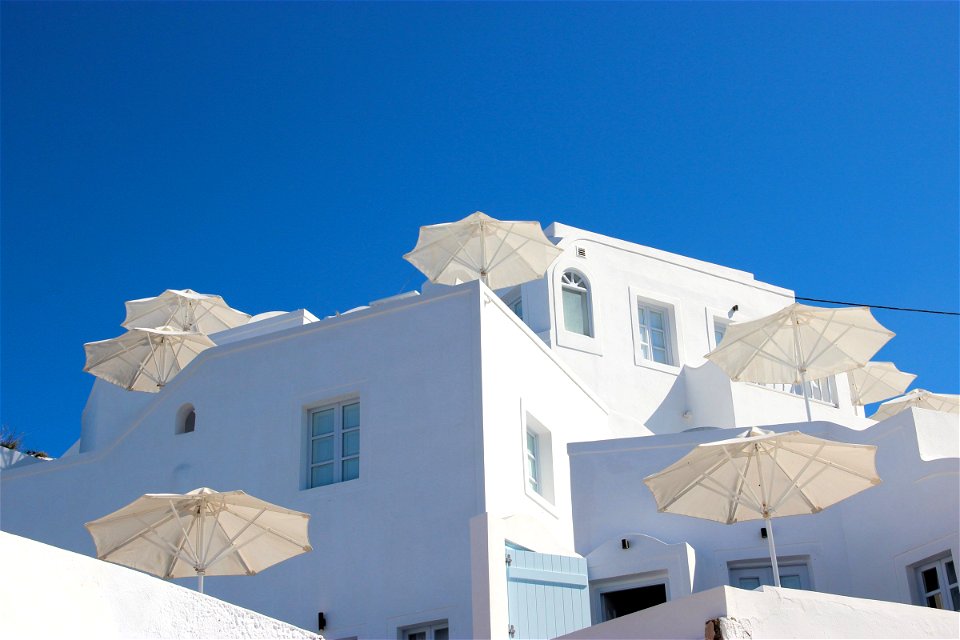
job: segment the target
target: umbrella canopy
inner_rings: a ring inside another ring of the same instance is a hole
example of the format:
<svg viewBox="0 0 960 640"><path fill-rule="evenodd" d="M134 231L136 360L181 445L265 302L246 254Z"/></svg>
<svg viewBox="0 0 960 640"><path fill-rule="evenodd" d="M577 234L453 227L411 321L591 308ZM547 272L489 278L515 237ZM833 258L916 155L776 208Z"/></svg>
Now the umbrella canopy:
<svg viewBox="0 0 960 640"><path fill-rule="evenodd" d="M170 326L183 331L194 331L207 334L215 333L248 323L250 315L229 307L219 295L201 294L189 289L184 290L167 290L159 296L134 300L126 302L126 318L122 324L125 328Z"/></svg>
<svg viewBox="0 0 960 640"><path fill-rule="evenodd" d="M705 357L719 366L735 381L802 384L808 420L811 419L806 382L843 372L866 364L875 353L895 335L876 321L867 307L823 308L794 303L773 314L755 320L728 325L722 344Z"/></svg>
<svg viewBox="0 0 960 640"><path fill-rule="evenodd" d="M157 392L184 368L201 352L215 344L204 334L179 330L173 327L163 326L155 329L135 328L116 338L84 344L86 359L85 371L128 390L152 392Z"/></svg>
<svg viewBox="0 0 960 640"><path fill-rule="evenodd" d="M922 389L915 389L901 397L883 403L870 418L878 421L886 419L895 415L910 407L915 407L948 413L960 413L960 395L944 394L933 393Z"/></svg>
<svg viewBox="0 0 960 640"><path fill-rule="evenodd" d="M848 371L847 375L850 388L852 402L857 405L864 405L883 400L902 394L917 376L913 374L899 371L892 362L868 362L864 366Z"/></svg>
<svg viewBox="0 0 960 640"><path fill-rule="evenodd" d="M735 438L701 445L667 468L643 479L657 501L658 511L681 514L728 524L763 519L766 523L775 581L779 587L779 577L771 522L772 517L814 513L881 482L875 467L876 446L841 443L814 437L796 431L779 434L754 428Z"/></svg>
<svg viewBox="0 0 960 640"><path fill-rule="evenodd" d="M309 515L274 505L240 491L218 492L208 488L200 488L185 494L147 494L113 513L85 524L95 542L98 558L144 571L166 579L198 575L201 593L204 575L252 575L291 557L312 550L308 537Z"/></svg>
<svg viewBox="0 0 960 640"><path fill-rule="evenodd" d="M480 279L490 288L497 289L513 286L541 277L561 251L548 240L538 222L499 221L481 212L476 212L459 221L421 227L416 248L403 256L434 282L449 285Z"/></svg>

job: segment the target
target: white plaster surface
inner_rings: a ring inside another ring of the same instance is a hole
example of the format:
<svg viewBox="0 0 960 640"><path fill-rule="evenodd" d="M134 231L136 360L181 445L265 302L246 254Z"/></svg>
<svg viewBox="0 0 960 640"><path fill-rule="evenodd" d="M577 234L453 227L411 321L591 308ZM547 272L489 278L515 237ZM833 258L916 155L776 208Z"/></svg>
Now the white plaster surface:
<svg viewBox="0 0 960 640"><path fill-rule="evenodd" d="M723 586L694 594L560 637L566 640L615 640L672 638L698 640L704 637L704 625L709 620L719 618L723 638L955 638L960 637L960 613L909 605L797 590L766 587L750 591Z"/></svg>
<svg viewBox="0 0 960 640"><path fill-rule="evenodd" d="M0 629L5 638L26 640L43 638L152 639L196 638L229 639L279 638L305 640L318 640L319 635L127 568L83 556L21 537L0 532L0 556L3 560L0 577Z"/></svg>

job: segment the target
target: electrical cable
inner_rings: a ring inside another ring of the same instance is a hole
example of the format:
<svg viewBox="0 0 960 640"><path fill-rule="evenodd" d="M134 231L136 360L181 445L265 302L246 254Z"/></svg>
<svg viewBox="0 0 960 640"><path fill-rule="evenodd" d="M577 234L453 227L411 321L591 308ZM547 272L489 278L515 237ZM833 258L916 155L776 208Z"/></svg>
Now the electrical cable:
<svg viewBox="0 0 960 640"><path fill-rule="evenodd" d="M829 300L798 296L794 296L796 300L808 301L842 305L851 306L859 306L882 309L943 315L956 316L960 316L960 312L907 308L889 306L866 304Z"/></svg>

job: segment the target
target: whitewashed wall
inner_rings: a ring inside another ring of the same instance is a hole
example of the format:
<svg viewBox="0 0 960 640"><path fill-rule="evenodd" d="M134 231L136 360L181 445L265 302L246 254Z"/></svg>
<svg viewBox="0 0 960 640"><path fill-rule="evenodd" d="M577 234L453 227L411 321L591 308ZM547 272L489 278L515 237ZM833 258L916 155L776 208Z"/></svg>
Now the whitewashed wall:
<svg viewBox="0 0 960 640"><path fill-rule="evenodd" d="M69 552L17 536L0 532L0 634L10 639L96 638L100 640L138 638L149 639L202 638L212 639L283 638L302 640L318 639L318 635L199 593L170 584L136 571Z"/></svg>
<svg viewBox="0 0 960 640"><path fill-rule="evenodd" d="M907 603L914 602L910 591L915 580L911 566L940 552L949 552L958 559L958 522L960 518L960 464L956 451L956 426L955 416L914 409L861 432L825 422L788 424L769 427L776 431L799 430L815 436L840 441L878 445L877 467L883 483L814 515L801 515L773 519L778 557L808 557L812 588L817 591ZM760 536L761 520L727 525L680 515L657 512L653 496L641 480L674 462L700 443L735 437L740 428L576 444L570 446L574 515L577 551L588 556L596 549L633 531L652 536L666 543L687 542L694 550L696 562L694 592L729 583L728 562L768 559L767 541ZM926 448L928 460L921 460L919 449ZM624 553L624 575L631 573ZM940 457L932 460L934 449Z"/></svg>

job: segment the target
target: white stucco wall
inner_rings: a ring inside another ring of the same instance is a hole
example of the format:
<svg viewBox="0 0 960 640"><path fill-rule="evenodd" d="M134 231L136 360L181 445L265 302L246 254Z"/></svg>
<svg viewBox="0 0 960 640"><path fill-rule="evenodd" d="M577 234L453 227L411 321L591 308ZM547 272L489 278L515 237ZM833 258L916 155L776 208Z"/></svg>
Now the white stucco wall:
<svg viewBox="0 0 960 640"><path fill-rule="evenodd" d="M767 315L793 302L793 291L757 281L752 274L555 223L546 230L564 251L543 279L523 285L524 316L529 326L546 340L607 405L611 413L611 426L620 436L673 433L700 426L748 426L804 419L803 399L754 385L735 384L702 357L714 348L713 318L743 321ZM636 305L638 297L671 308L673 366L647 361L638 356ZM570 268L582 274L590 282L594 335L587 337L565 331L561 300L561 275ZM845 376L837 377L838 407L814 402L813 417L861 428L870 425L850 403ZM716 375L684 375L687 369L705 366L716 369Z"/></svg>
<svg viewBox="0 0 960 640"><path fill-rule="evenodd" d="M960 519L960 463L956 456L924 461L919 456L918 433L954 428L937 413L913 410L859 432L826 422L775 425L773 431L798 430L831 440L878 445L877 467L883 483L816 514L778 518L772 521L779 559L807 559L812 589L817 591L907 603L918 601L913 591L916 580L913 569L919 562L948 553L958 559L958 523ZM570 447L577 552L589 556L596 549L635 531L669 543L687 542L694 550L696 561L694 592L729 583L728 563L754 560L764 561L769 557L766 540L760 536L761 521L725 525L680 515L657 512L653 496L641 480L674 462L700 443L735 437L740 428L576 444ZM632 571L624 560L623 574ZM935 440L926 436L928 449Z"/></svg>
<svg viewBox="0 0 960 640"><path fill-rule="evenodd" d="M0 532L0 632L5 638L30 639L52 638L143 639L203 638L216 639L264 638L317 639L318 635L279 621L130 569L100 561L21 537Z"/></svg>
<svg viewBox="0 0 960 640"><path fill-rule="evenodd" d="M772 587L749 591L727 587L718 587L562 636L564 640L630 640L670 638L697 640L703 638L706 621L719 618L723 638L956 638L960 632L960 613L915 606Z"/></svg>

